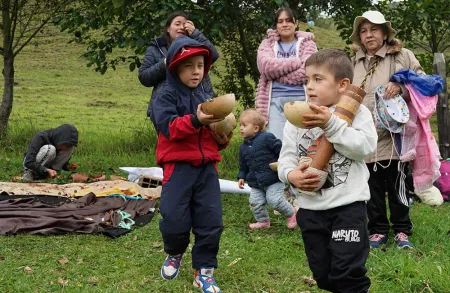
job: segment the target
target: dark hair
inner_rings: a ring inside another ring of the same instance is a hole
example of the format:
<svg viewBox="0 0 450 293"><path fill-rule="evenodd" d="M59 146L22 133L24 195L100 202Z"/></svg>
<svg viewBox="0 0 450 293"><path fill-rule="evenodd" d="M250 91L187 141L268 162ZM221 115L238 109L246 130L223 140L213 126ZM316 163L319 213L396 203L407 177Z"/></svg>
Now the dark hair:
<svg viewBox="0 0 450 293"><path fill-rule="evenodd" d="M291 8L287 7L282 7L278 9L275 14L274 25L276 28L278 21L278 19L282 12L286 12L286 13L290 19L291 18L294 24L297 19L294 14L293 10Z"/></svg>
<svg viewBox="0 0 450 293"><path fill-rule="evenodd" d="M189 20L189 17L185 12L181 11L176 11L172 13L171 13L166 20L164 29L163 34L164 37L168 45L170 45L172 41L171 40L169 35L167 32L167 28L169 28L175 18L179 16L186 18L186 20Z"/></svg>
<svg viewBox="0 0 450 293"><path fill-rule="evenodd" d="M353 65L348 55L344 50L328 48L329 49L323 49L313 54L306 60L305 67L310 66L326 66L327 70L334 76L336 81L341 79L348 78L351 82L353 81L354 71Z"/></svg>
<svg viewBox="0 0 450 293"><path fill-rule="evenodd" d="M241 113L240 116L239 120L246 116L250 117L251 123L257 126L259 126L259 131L264 132L265 130L265 126L266 122L265 119L262 114L255 109L253 108L249 108Z"/></svg>

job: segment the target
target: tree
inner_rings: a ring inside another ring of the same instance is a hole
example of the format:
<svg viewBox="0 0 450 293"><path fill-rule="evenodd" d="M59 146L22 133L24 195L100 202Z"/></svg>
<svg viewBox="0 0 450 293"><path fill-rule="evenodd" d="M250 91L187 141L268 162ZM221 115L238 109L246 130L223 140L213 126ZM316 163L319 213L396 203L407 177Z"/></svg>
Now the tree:
<svg viewBox="0 0 450 293"><path fill-rule="evenodd" d="M408 42L412 47L424 52L417 54L416 55L427 73L433 73L433 65L434 53L448 53L445 55L450 56L450 28L449 16L450 14L450 6L447 0L417 0L413 1L409 0L398 3L394 9L392 15L392 19L398 32L397 36L401 39ZM447 75L450 75L450 63L447 59L446 65L447 69Z"/></svg>
<svg viewBox="0 0 450 293"><path fill-rule="evenodd" d="M68 6L77 1L71 0L1 0L2 17L0 27L3 39L3 45L0 49L0 53L3 57L4 68L3 69L4 82L3 97L0 106L0 139L4 138L7 132L9 117L11 113L13 105L14 89L14 61L17 56L30 42L49 22L55 14L59 13Z"/></svg>
<svg viewBox="0 0 450 293"><path fill-rule="evenodd" d="M116 69L117 64L127 62L131 72L139 67L149 41L160 34L166 18L172 11L183 10L189 14L196 26L202 30L216 45L220 46L226 65L224 72L215 71L221 79L219 90L226 92L234 92L245 106L252 106L254 102L255 88L259 75L256 63L256 57L257 49L267 29L273 26L273 19L276 9L283 5L288 6L298 13L300 19L306 20L309 11L320 11L319 7L328 7L328 2L324 1L276 0L229 0L225 1L205 0L190 1L183 0L83 0L82 6L58 17L58 23L63 30L73 34L74 41L87 42L88 46L84 57L88 59L88 66L93 66L94 70L103 74L110 68ZM121 49L131 51L131 54L117 53ZM100 30L101 34L93 34L92 30Z"/></svg>
<svg viewBox="0 0 450 293"><path fill-rule="evenodd" d="M395 25L399 30L398 35L400 38L408 41L416 47L431 53L444 52L450 48L450 24L449 20L450 10L450 6L448 0L419 0L411 1L402 1L397 5L391 17Z"/></svg>

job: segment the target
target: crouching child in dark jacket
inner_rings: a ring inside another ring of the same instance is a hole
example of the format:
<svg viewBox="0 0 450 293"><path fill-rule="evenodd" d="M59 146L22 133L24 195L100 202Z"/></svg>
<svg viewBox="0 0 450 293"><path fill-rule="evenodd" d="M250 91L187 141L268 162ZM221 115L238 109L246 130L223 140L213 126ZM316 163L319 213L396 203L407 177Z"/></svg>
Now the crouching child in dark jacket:
<svg viewBox="0 0 450 293"><path fill-rule="evenodd" d="M209 130L208 125L222 119L214 119L212 115L202 113L201 104L209 98L199 85L212 64L212 55L209 49L191 38L180 36L171 44L167 58L167 83L157 96L152 109L158 131L158 142L156 152L157 162L163 169L164 174L160 206L161 216L160 229L164 243L164 250L168 254L161 268L161 274L164 279L174 279L178 274L183 255L189 244L191 228L196 239L192 251L192 265L195 270L194 286L201 288L204 292L221 292L214 279L213 273L217 265L217 256L220 238L223 229L221 196L216 163L222 160L219 152L229 144L229 138L224 134L219 135Z"/></svg>
<svg viewBox="0 0 450 293"><path fill-rule="evenodd" d="M24 173L22 178L24 182L29 182L36 180L44 179L48 177L53 178L57 177L57 171L64 170L74 170L78 167L76 163L69 164L69 162L73 152L78 143L78 132L74 125L64 124L56 128L40 132L33 137L30 142L27 151L24 155Z"/></svg>
<svg viewBox="0 0 450 293"><path fill-rule="evenodd" d="M284 194L285 184L279 180L277 172L273 171L269 166L270 163L277 162L280 152L283 143L271 133L265 132L265 120L261 113L253 109L246 109L240 116L240 133L244 140L240 147L239 158L239 165L238 182L239 188L243 188L246 180L251 188L249 200L250 204L250 208L257 222L249 225L250 229L270 228L270 220L266 206L268 205L275 210L287 218L287 227L293 230L296 226L296 213L294 207L285 199Z"/></svg>

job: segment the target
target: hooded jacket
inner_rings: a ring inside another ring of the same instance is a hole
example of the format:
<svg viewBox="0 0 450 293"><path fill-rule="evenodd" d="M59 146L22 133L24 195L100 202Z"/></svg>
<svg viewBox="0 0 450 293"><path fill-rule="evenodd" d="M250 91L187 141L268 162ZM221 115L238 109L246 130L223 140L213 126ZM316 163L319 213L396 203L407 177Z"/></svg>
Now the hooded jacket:
<svg viewBox="0 0 450 293"><path fill-rule="evenodd" d="M78 143L78 132L74 125L67 124L63 124L56 128L45 131L40 132L33 137L30 142L27 151L24 155L24 167L33 171L37 175L42 177L46 175L46 167L43 166L36 162L36 157L41 147L45 145L51 145L55 146L55 148L59 145L65 144L76 147ZM68 170L66 169L69 159L63 166L63 170Z"/></svg>
<svg viewBox="0 0 450 293"><path fill-rule="evenodd" d="M164 86L166 83L166 67L164 63L164 58L166 58L170 47L163 35L152 40L149 46L146 50L142 65L139 69L138 77L142 85L153 88L150 101L148 106L147 115L155 126L154 119L152 115L152 108L154 103L154 99L158 93ZM196 29L189 37L208 47L212 53L213 63L219 58L218 52L211 42L206 38L200 30ZM214 95L212 84L209 76L205 76L200 85L199 85L209 97L213 97Z"/></svg>
<svg viewBox="0 0 450 293"><path fill-rule="evenodd" d="M159 165L171 162L186 162L196 166L202 165L211 162L216 162L221 161L221 156L219 150L226 146L219 146L208 127L201 125L196 115L198 105L206 101L210 96L204 93L200 85L195 88L190 88L181 82L175 70L170 72L168 68L174 56L183 46L199 47L204 45L186 36L179 36L172 44L169 49L166 62L166 83L155 98L152 110L155 126L158 132L158 142L156 150L156 158ZM207 57L204 62L208 62Z"/></svg>
<svg viewBox="0 0 450 293"><path fill-rule="evenodd" d="M277 30L269 29L267 32L268 38L263 40L258 49L257 58L257 63L258 69L261 75L258 83L256 95L256 100L255 104L258 111L263 114L267 122L268 119L272 87L272 81L276 80L282 83L299 85L304 83L305 79L305 63L309 56L318 51L313 39L314 35L308 32L296 31L295 36L297 40L296 51L296 58L285 58L281 59L277 58L278 47L278 43L280 36Z"/></svg>
<svg viewBox="0 0 450 293"><path fill-rule="evenodd" d="M272 133L264 132L258 132L254 137L244 140L240 147L239 158L239 172L237 176L238 179L245 179L248 183L249 186L253 188L264 189L271 185L280 181L277 173L270 169L269 164L278 161L278 159L282 145L281 140L277 139Z"/></svg>
<svg viewBox="0 0 450 293"><path fill-rule="evenodd" d="M374 104L374 97L375 91L378 86L384 86L388 83L391 76L395 73L403 69L410 69L418 73L423 73L420 64L414 55L410 50L403 48L402 42L397 39L393 39L389 45L385 45L375 53L381 60L372 75L367 78L365 85L365 90L367 94L364 98L363 103L373 114ZM393 147L392 137L388 130L377 128L378 138L376 153L366 159L366 163L371 163L386 160L399 160L399 157ZM356 46L351 49L357 53L352 59L354 66L354 76L352 84L360 86L368 70L375 61L375 57L367 60L365 51L362 47ZM398 85L402 88L402 96L407 102L409 99L409 92L406 87L399 83Z"/></svg>

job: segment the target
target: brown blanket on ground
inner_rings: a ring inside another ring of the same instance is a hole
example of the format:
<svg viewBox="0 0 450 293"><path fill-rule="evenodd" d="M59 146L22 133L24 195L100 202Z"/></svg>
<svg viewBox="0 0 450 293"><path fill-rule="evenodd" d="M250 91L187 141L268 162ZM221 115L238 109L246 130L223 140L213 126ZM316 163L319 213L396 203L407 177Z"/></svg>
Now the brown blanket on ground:
<svg viewBox="0 0 450 293"><path fill-rule="evenodd" d="M145 215L152 211L155 205L155 200L127 200L122 197L97 197L92 192L71 202L56 206L45 204L34 197L28 198L17 198L0 201L0 235L8 235L20 233L37 234L58 234L71 232L88 233L98 233L102 232L109 227L117 227L123 217L116 211L120 210L129 213L132 220L138 215Z"/></svg>

